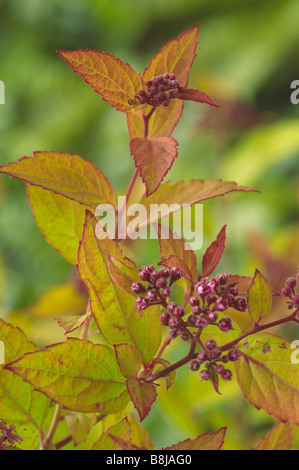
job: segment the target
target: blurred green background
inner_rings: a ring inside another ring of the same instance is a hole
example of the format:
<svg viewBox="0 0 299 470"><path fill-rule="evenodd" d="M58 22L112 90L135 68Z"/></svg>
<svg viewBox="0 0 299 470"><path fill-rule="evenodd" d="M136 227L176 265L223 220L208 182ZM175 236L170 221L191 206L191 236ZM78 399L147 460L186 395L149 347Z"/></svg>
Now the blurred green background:
<svg viewBox="0 0 299 470"><path fill-rule="evenodd" d="M201 29L196 59L190 75L190 86L203 90L218 102L220 110L211 109L195 103L187 103L182 118L173 135L180 143L179 156L167 177L173 180L197 178L207 179L216 178L233 180L260 190L262 194L234 194L206 202L204 206L204 247L209 245L226 222L228 232L227 249L218 269L233 274L252 275L256 266L267 275L275 289L280 289L284 278L295 274L299 258L299 107L290 103L290 83L299 78L299 5L297 0L213 0L63 0L0 0L0 78L5 84L5 105L0 105L0 164L13 161L36 150L51 150L75 153L96 163L110 179L119 194L123 195L133 170L133 162L129 155L125 116L111 108L64 63L55 51L59 49L95 48L112 53L141 72L151 58L163 44L199 22ZM41 296L54 286L60 286L60 301L68 287L76 283L74 269L45 241L35 225L22 182L2 176L0 182L0 315L20 327L41 346L63 338L63 333L53 321L46 320L38 302ZM210 384L201 384L197 376L182 370L175 385L168 394L161 391L159 400L144 423L157 447L227 425L229 430L225 448L249 448L274 424L274 419L249 407L234 383L224 385L221 397L212 395ZM159 261L157 242L145 242L136 246L139 263ZM299 338L299 330L284 329L290 340ZM281 314L283 306L278 300L273 316ZM170 357L176 358L179 351L170 351ZM54 302L52 316L58 314ZM293 430L298 447L297 431Z"/></svg>

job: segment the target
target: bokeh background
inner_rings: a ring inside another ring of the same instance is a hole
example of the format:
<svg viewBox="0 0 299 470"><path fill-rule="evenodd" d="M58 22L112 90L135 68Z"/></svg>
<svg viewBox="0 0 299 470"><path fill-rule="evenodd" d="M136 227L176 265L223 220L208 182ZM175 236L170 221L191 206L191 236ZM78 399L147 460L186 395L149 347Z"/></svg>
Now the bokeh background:
<svg viewBox="0 0 299 470"><path fill-rule="evenodd" d="M299 5L297 0L212 0L46 0L0 0L0 79L5 83L6 103L0 106L0 163L13 161L36 150L53 150L75 153L96 163L111 180L119 194L123 195L133 170L133 162L129 155L125 116L111 108L64 63L55 51L59 49L95 48L114 54L141 72L151 57L164 43L200 22L201 29L196 59L190 75L190 87L202 89L222 106L217 110L193 103L186 104L183 116L173 135L180 143L179 157L166 177L173 180L197 178L217 178L233 180L260 190L261 194L234 194L204 203L204 247L209 245L226 222L227 226L227 249L218 269L232 274L253 275L256 266L269 278L274 289L279 290L285 278L296 273L299 260L299 107L290 103L290 83L299 78ZM0 316L20 327L41 346L64 339L64 333L52 319L58 314L84 312L86 299L77 284L75 269L48 245L36 227L22 182L1 176L0 184ZM229 430L224 448L249 449L274 424L274 419L248 405L234 381L222 387L222 397L212 393L211 384L202 384L196 374L181 369L176 385L167 393L161 389L158 400L144 424L156 446L160 447L227 425ZM136 243L135 253L139 264L159 261L157 242ZM293 327L282 331L290 340L299 339L299 330ZM285 312L284 303L277 299L273 314L275 318ZM169 350L169 357L174 360L182 351ZM295 447L299 444L298 432L294 427ZM89 438L92 443L97 436L97 427ZM203 253L202 249L198 254L199 262Z"/></svg>

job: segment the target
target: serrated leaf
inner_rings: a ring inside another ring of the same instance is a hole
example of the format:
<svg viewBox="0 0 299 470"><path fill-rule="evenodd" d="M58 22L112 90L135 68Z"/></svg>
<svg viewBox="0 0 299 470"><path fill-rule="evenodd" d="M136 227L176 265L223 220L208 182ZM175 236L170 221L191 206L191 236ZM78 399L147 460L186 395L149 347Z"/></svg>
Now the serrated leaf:
<svg viewBox="0 0 299 470"><path fill-rule="evenodd" d="M225 195L235 191L248 192L256 192L248 187L240 186L236 182L217 180L211 180L207 181L199 180L182 181L184 180L173 183L169 181L161 184L155 193L149 196L141 199L140 204L144 205L147 211L147 220L140 222L140 226L144 226L148 224L152 224L166 216L179 210L184 206L191 206L197 203L216 197ZM160 211L151 213L150 208L152 204L160 206Z"/></svg>
<svg viewBox="0 0 299 470"><path fill-rule="evenodd" d="M185 89L182 93L178 93L178 98L182 100L186 100L191 101L208 104L215 107L219 107L210 97L203 92L196 89Z"/></svg>
<svg viewBox="0 0 299 470"><path fill-rule="evenodd" d="M154 384L142 382L136 378L132 377L127 379L126 384L127 382L127 388L134 406L138 412L141 421L143 421L148 414L154 401L156 400L157 394Z"/></svg>
<svg viewBox="0 0 299 470"><path fill-rule="evenodd" d="M187 250L186 247L186 241L182 238L176 238L176 236L171 230L167 228L167 232L165 234L165 228L162 226L158 226L157 228L159 240L160 251L162 260L160 264L165 265L169 267L177 267L182 270L183 273L186 278L193 282L197 282L197 259L195 254L189 245Z"/></svg>
<svg viewBox="0 0 299 470"><path fill-rule="evenodd" d="M114 436L118 436L126 440L130 441L131 434L130 424L126 416L120 421L107 429L94 444L91 450L122 450L122 447L110 437L110 435Z"/></svg>
<svg viewBox="0 0 299 470"><path fill-rule="evenodd" d="M6 369L15 373L47 396L67 409L82 412L99 412L107 414L112 414L121 411L127 404L129 399L124 380L119 370L113 349L106 346L100 345L74 338L70 338L64 343L60 343L50 346L44 350L26 354L19 359L6 365Z"/></svg>
<svg viewBox="0 0 299 470"><path fill-rule="evenodd" d="M139 270L136 265L133 261L127 258L120 260L110 254L108 257L108 265L109 273L112 278L116 283L121 288L132 295L135 295L131 288L132 283L139 281Z"/></svg>
<svg viewBox="0 0 299 470"><path fill-rule="evenodd" d="M124 257L117 243L111 239L98 240L95 234L97 221L93 215L87 211L83 237L78 254L78 272L88 291L91 299L91 305L94 318L102 334L111 345L125 343L138 348L142 356L144 363L148 363L153 358L161 343L161 326L159 320L160 310L156 306L150 307L141 317L136 308L134 297L117 286L110 276L108 268L108 259L109 255L114 257L121 261Z"/></svg>
<svg viewBox="0 0 299 470"><path fill-rule="evenodd" d="M76 446L86 441L86 440L91 428L96 424L97 420L97 413L90 413L86 414L73 412L64 416L64 418L68 425L71 434L73 439L74 445Z"/></svg>
<svg viewBox="0 0 299 470"><path fill-rule="evenodd" d="M259 321L263 318L270 312L272 304L272 290L268 282L259 270L256 269L252 282L249 288L248 295L248 310L251 317L255 323L259 323Z"/></svg>
<svg viewBox="0 0 299 470"><path fill-rule="evenodd" d="M130 152L134 159L135 165L138 169L141 177L146 187L146 195L148 196L156 191L165 176L170 169L178 153L177 148L178 142L170 136L159 136L161 137L149 138L135 138L130 140Z"/></svg>
<svg viewBox="0 0 299 470"><path fill-rule="evenodd" d="M28 198L36 223L43 236L66 260L75 265L77 262L77 252L82 233L85 214L85 207L81 204L63 196L37 186L26 184Z"/></svg>
<svg viewBox="0 0 299 470"><path fill-rule="evenodd" d="M278 422L268 433L266 436L261 439L258 443L252 450L292 450L293 443L292 436L292 425L289 423L283 424L285 423Z"/></svg>
<svg viewBox="0 0 299 470"><path fill-rule="evenodd" d="M60 55L72 68L77 73L107 102L113 107L122 112L136 114L140 114L140 110L134 108L131 102L136 101L135 96L143 87L142 78L131 66L110 54L101 51L90 49L85 50L69 51L57 51Z"/></svg>
<svg viewBox="0 0 299 470"><path fill-rule="evenodd" d="M100 204L106 202L113 204L114 198L113 187L102 171L91 162L83 159L77 155L57 152L34 152L34 157L23 157L17 161L0 166L0 172L34 185L50 190L56 193L78 202L89 208L95 208Z"/></svg>
<svg viewBox="0 0 299 470"><path fill-rule="evenodd" d="M202 277L206 277L210 275L214 271L220 260L223 253L225 247L226 233L226 224L221 230L218 235L216 240L208 247L203 257L202 262Z"/></svg>
<svg viewBox="0 0 299 470"><path fill-rule="evenodd" d="M85 314L80 316L70 316L72 315L59 316L54 318L55 320L58 324L65 332L65 334L68 334L74 331L82 326L85 322L91 315L91 313L89 312Z"/></svg>
<svg viewBox="0 0 299 470"><path fill-rule="evenodd" d="M258 409L262 409L280 421L285 422L289 421L297 425L299 424L299 370L297 365L291 363L291 358L292 350L289 346L288 342L281 338L268 334L257 334L245 339L238 347L241 353L239 360L234 363L234 367L237 380L243 394L248 402Z"/></svg>
<svg viewBox="0 0 299 470"><path fill-rule="evenodd" d="M29 384L22 381L21 378L13 374L0 365L0 416L7 422L16 426L17 433L24 439L19 446L23 450L35 448L38 440L42 434L42 427L48 412L49 404L49 400L41 394L35 391ZM6 363L13 361L24 354L39 349L36 345L30 341L21 330L0 319L0 340L4 343L5 359Z"/></svg>
<svg viewBox="0 0 299 470"><path fill-rule="evenodd" d="M163 450L206 450L220 450L223 444L226 431L225 427L214 432L208 433L203 434L192 440L188 439L170 447L161 448Z"/></svg>
<svg viewBox="0 0 299 470"><path fill-rule="evenodd" d="M168 42L151 60L148 66L144 71L143 76L144 81L150 80L155 76L166 73L174 73L181 86L187 86L190 69L196 56L197 39L199 32L199 26L197 25L183 33L178 37ZM168 107L159 106L155 111L149 122L149 129L148 133L149 137L166 136L170 136L180 119L184 105L183 101L179 100L173 100ZM127 120L130 138L143 137L143 117L128 115ZM147 107L144 112L148 112Z"/></svg>
<svg viewBox="0 0 299 470"><path fill-rule="evenodd" d="M121 372L124 377L128 378L132 377L136 377L141 368L142 362L142 357L139 350L135 347L131 346L127 344L119 344L114 346L115 352L118 364Z"/></svg>

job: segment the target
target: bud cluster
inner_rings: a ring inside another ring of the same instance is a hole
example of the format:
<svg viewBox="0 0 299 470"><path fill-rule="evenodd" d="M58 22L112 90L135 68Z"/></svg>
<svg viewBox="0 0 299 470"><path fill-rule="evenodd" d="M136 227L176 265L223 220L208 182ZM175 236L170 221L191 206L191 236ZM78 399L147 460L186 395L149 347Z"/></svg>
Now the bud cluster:
<svg viewBox="0 0 299 470"><path fill-rule="evenodd" d="M225 368L223 364L227 364L229 361L233 362L239 359L239 351L236 349L232 349L227 352L227 354L222 354L222 350L217 345L216 340L211 339L206 342L205 346L205 350L198 353L197 358L190 361L189 366L190 371L198 371L203 364L205 368L200 373L200 378L205 381L210 380L213 372L219 375L223 380L228 381L232 379L232 374L230 370Z"/></svg>
<svg viewBox="0 0 299 470"><path fill-rule="evenodd" d="M171 285L182 277L181 271L177 268L168 268L166 267L159 270L156 270L153 265L145 265L139 273L140 280L146 283L145 285L140 282L134 282L131 286L132 291L139 296L136 301L137 310L144 310L150 306L156 304L167 305L166 299L171 295Z"/></svg>
<svg viewBox="0 0 299 470"><path fill-rule="evenodd" d="M299 295L296 291L297 284L297 280L299 281L299 273L297 273L297 279L295 277L291 277L286 280L285 285L281 292L282 295L290 299L287 303L289 309L298 308L299 308Z"/></svg>
<svg viewBox="0 0 299 470"><path fill-rule="evenodd" d="M171 100L177 98L177 94L183 92L184 88L180 86L176 78L175 74L171 74L165 73L166 74L157 76L152 79L147 81L146 84L147 89L142 89L138 91L138 95L136 97L139 101L140 104L148 104L151 106L156 107L160 105L167 106L169 105Z"/></svg>
<svg viewBox="0 0 299 470"><path fill-rule="evenodd" d="M238 288L231 284L227 286L228 278L227 274L224 273L212 278L203 278L196 284L195 289L197 295L190 297L189 302L192 308L192 312L189 316L187 320L188 325L203 328L210 324L216 325L224 332L228 332L233 328L231 319L227 317L222 317L219 321L219 312L222 313L230 307L240 311L245 311L248 307L245 297L238 296Z"/></svg>
<svg viewBox="0 0 299 470"><path fill-rule="evenodd" d="M0 420L0 450L7 450L13 445L18 442L19 442L23 441L21 437L15 433L15 426L10 424L9 428L6 423L1 419Z"/></svg>

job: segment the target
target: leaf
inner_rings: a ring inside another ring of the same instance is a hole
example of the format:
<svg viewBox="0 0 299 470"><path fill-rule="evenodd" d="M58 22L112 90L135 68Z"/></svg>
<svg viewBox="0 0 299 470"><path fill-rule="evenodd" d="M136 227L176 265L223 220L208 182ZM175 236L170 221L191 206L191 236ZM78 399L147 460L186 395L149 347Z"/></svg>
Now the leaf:
<svg viewBox="0 0 299 470"><path fill-rule="evenodd" d="M170 447L161 448L163 450L206 450L220 450L223 444L226 431L225 427L214 432L208 433L203 434L192 440L188 439Z"/></svg>
<svg viewBox="0 0 299 470"><path fill-rule="evenodd" d="M199 32L199 26L197 25L179 36L179 37L168 42L151 60L147 68L145 69L142 77L145 82L151 79L155 76L166 73L174 73L181 86L187 86L190 69L196 56L197 39ZM168 107L159 106L155 111L149 122L149 131L148 136L151 138L161 136L170 136L180 119L184 106L184 102L180 100L173 100ZM139 137L143 137L143 117L127 115L128 131L131 138Z"/></svg>
<svg viewBox="0 0 299 470"><path fill-rule="evenodd" d="M136 93L143 88L143 84L141 76L128 64L110 54L104 52L91 49L86 50L68 51L57 51L60 55L72 68L77 73L107 102L113 107L122 112L136 114L140 114L140 110L136 110L130 102L134 102Z"/></svg>
<svg viewBox="0 0 299 470"><path fill-rule="evenodd" d="M66 335L74 331L83 325L87 319L88 318L90 317L91 313L89 312L85 314L80 316L70 315L59 316L54 318L54 319L61 328L64 329Z"/></svg>
<svg viewBox="0 0 299 470"><path fill-rule="evenodd" d="M168 391L174 384L176 380L176 372L177 371L173 370L167 376L163 377L163 378L165 382L166 390ZM162 358L156 358L152 361L155 365L159 364L163 367L161 367L156 370L162 370L170 366L171 364L170 362Z"/></svg>
<svg viewBox="0 0 299 470"><path fill-rule="evenodd" d="M252 278L246 276L230 275L228 277L227 285L229 285L233 284L237 286L240 295L246 295L247 297L248 290L252 282Z"/></svg>
<svg viewBox="0 0 299 470"><path fill-rule="evenodd" d="M123 439L120 437L109 434L109 437L117 444L118 444L121 450L146 450L148 449L144 449L137 446L131 442Z"/></svg>
<svg viewBox="0 0 299 470"><path fill-rule="evenodd" d="M130 151L135 161L135 165L138 169L141 177L146 187L146 195L148 196L156 191L165 176L170 169L178 153L177 148L178 142L170 136L162 136L161 137L149 138L135 138L130 140Z"/></svg>
<svg viewBox="0 0 299 470"><path fill-rule="evenodd" d="M133 261L127 258L120 260L115 257L111 255L108 255L108 267L110 276L114 280L116 284L124 290L132 295L135 295L131 288L132 283L139 281L139 270L136 265Z"/></svg>
<svg viewBox="0 0 299 470"><path fill-rule="evenodd" d="M178 267L183 273L186 278L194 282L198 281L197 280L197 260L196 256L194 252L188 244L188 249L186 249L186 241L182 238L176 238L176 234L173 233L170 229L166 229L161 225L157 227L161 256L162 260L159 264L165 265L169 267Z"/></svg>
<svg viewBox="0 0 299 470"><path fill-rule="evenodd" d="M18 434L23 438L23 442L18 445L23 450L35 448L39 438L42 433L42 427L46 418L49 406L49 400L41 394L35 391L29 384L22 381L21 378L11 373L0 365L0 415L3 420L10 424L14 425ZM35 344L30 341L21 330L0 319L0 341L4 342L5 360L7 363L16 359L26 353L34 351L39 348Z"/></svg>
<svg viewBox="0 0 299 470"><path fill-rule="evenodd" d="M130 425L131 431L131 439L132 441L135 445L144 449L151 450L155 449L155 447L147 432L141 425L139 422L132 413L128 417Z"/></svg>
<svg viewBox="0 0 299 470"><path fill-rule="evenodd" d="M226 233L226 224L221 230L218 235L216 240L209 246L205 253L203 257L202 264L202 277L206 277L210 275L214 271L220 260L223 253L225 247Z"/></svg>
<svg viewBox="0 0 299 470"><path fill-rule="evenodd" d="M252 282L249 288L248 295L248 309L249 313L253 320L257 324L264 317L270 312L272 304L272 290L268 282L259 270L256 269Z"/></svg>
<svg viewBox="0 0 299 470"><path fill-rule="evenodd" d="M108 260L109 255L120 260L124 260L122 253L116 242L107 238L103 240L98 240L95 234L97 221L91 213L87 210L83 235L78 254L79 263L77 267L78 272L90 295L92 312L97 325L105 339L112 345L125 343L137 347L140 351L144 362L148 363L153 358L161 343L161 326L159 320L160 310L155 306L148 308L141 318L136 308L134 297L117 286L109 275Z"/></svg>
<svg viewBox="0 0 299 470"><path fill-rule="evenodd" d="M251 192L255 190L242 186L238 186L236 182L217 180L210 180L208 181L198 180L182 181L184 180L173 183L168 181L160 185L160 186L156 192L148 197L144 197L139 203L145 206L147 213L147 220L139 224L142 226L153 223L172 213L179 211L184 206L191 206L197 203L216 197L225 195L234 191ZM156 204L160 207L160 211L151 211L151 206Z"/></svg>
<svg viewBox="0 0 299 470"><path fill-rule="evenodd" d="M80 203L87 207L94 209L100 204L106 202L113 204L114 196L112 185L103 173L92 162L83 159L77 155L64 153L52 152L34 152L34 157L23 157L17 161L0 166L0 172L34 185L47 189Z"/></svg>
<svg viewBox="0 0 299 470"><path fill-rule="evenodd" d="M297 365L291 363L291 357L292 351L287 341L274 335L266 334L256 334L249 338L246 338L239 347L241 355L239 360L234 363L234 367L237 380L243 394L248 402L258 409L262 409L280 421L285 422L289 421L294 424L299 425L299 370Z"/></svg>
<svg viewBox="0 0 299 470"><path fill-rule="evenodd" d="M293 445L292 438L292 425L289 423L283 424L285 423L278 422L269 432L266 436L261 439L258 443L252 450L292 450Z"/></svg>
<svg viewBox="0 0 299 470"><path fill-rule="evenodd" d="M150 383L141 382L136 378L132 377L127 379L127 388L131 398L135 407L138 412L141 421L143 421L148 414L150 410L152 405L156 399L157 393L154 385Z"/></svg>
<svg viewBox="0 0 299 470"><path fill-rule="evenodd" d="M77 262L77 252L82 233L85 214L85 207L79 203L53 192L30 184L26 184L28 198L36 223L43 236L66 260L75 265Z"/></svg>
<svg viewBox="0 0 299 470"><path fill-rule="evenodd" d="M187 100L202 103L208 104L215 107L219 107L212 99L203 92L196 89L185 89L182 93L178 93L178 98L182 100Z"/></svg>
<svg viewBox="0 0 299 470"><path fill-rule="evenodd" d="M91 428L96 424L97 420L97 413L82 414L84 413L73 413L75 412L63 416L66 421L73 439L74 445L76 446L86 441L88 435Z"/></svg>
<svg viewBox="0 0 299 470"><path fill-rule="evenodd" d="M17 360L6 365L5 368L15 373L47 396L67 409L82 412L93 412L109 414L116 413L124 409L128 402L128 396L124 380L119 370L113 349L107 346L95 344L75 338L68 338L67 342L55 344L41 351L29 353Z"/></svg>
<svg viewBox="0 0 299 470"><path fill-rule="evenodd" d="M139 350L135 347L125 344L114 345L115 352L118 364L121 372L123 376L127 378L132 377L136 377L141 368L142 362L142 357Z"/></svg>
<svg viewBox="0 0 299 470"><path fill-rule="evenodd" d="M111 439L110 435L120 437L126 440L130 441L131 437L131 431L129 422L126 416L122 420L108 428L93 445L91 450L122 450L122 448L115 440Z"/></svg>

